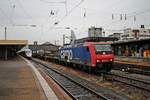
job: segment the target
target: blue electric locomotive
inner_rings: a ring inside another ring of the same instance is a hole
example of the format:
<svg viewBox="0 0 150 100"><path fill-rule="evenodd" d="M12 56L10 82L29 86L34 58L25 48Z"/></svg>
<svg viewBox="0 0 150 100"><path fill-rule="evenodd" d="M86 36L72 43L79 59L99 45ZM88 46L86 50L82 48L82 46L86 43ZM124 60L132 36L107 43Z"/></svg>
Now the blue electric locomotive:
<svg viewBox="0 0 150 100"><path fill-rule="evenodd" d="M96 69L107 72L111 70L112 68L112 64L114 60L114 55L112 54L112 50L110 44L112 43L108 42L86 42L84 43L78 44L65 46L60 49L59 50L59 61L69 64L77 65L81 65L85 68L92 69Z"/></svg>

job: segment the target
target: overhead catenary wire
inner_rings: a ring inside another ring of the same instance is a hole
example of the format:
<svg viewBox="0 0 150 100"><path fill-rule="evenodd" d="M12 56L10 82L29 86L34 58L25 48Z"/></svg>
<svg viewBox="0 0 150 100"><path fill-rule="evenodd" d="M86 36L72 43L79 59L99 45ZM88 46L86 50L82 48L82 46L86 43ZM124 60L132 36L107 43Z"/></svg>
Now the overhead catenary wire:
<svg viewBox="0 0 150 100"><path fill-rule="evenodd" d="M62 21L69 15L78 7L85 1L83 0L81 0L78 4L73 7L69 12L68 10L68 13L59 20L54 23L54 25L56 25Z"/></svg>
<svg viewBox="0 0 150 100"><path fill-rule="evenodd" d="M107 27L113 25L114 23L120 22L125 20L125 21L128 21L128 19L133 18L134 21L136 21L137 19L136 17L137 15L143 14L147 12L150 11L150 9L142 10L142 11L136 11L136 12L132 12L132 13L111 13L111 18L113 20L113 22L110 22L111 20L102 23L106 23L103 26L105 26ZM112 7L116 5L119 5L119 3L125 2L121 0L118 0L118 1L108 6L110 10ZM115 20L116 19L116 16L115 16L117 14L118 16L120 16L120 19L119 20ZM107 9L105 6L103 9ZM121 18L121 17L123 17ZM122 19L122 20L121 20Z"/></svg>
<svg viewBox="0 0 150 100"><path fill-rule="evenodd" d="M113 22L108 23L107 21L105 25L102 25L108 28L109 26L112 26L112 25L114 26L114 24L118 23L123 21L128 21L130 19L133 18L134 23L135 21L137 21L137 17L138 15L141 15L146 13L149 13L150 10L150 8L147 9L145 9L141 11L141 10L140 11L135 11L130 13L127 13L127 14L122 14L122 16L121 17L123 17L123 15L124 15L124 20L123 20L123 18L122 18L122 20L120 20L121 18L117 20L115 20L113 19ZM118 31L121 32L121 31L124 31L124 28L121 29L111 30L110 29L105 29L106 31ZM112 16L114 17L113 15Z"/></svg>
<svg viewBox="0 0 150 100"><path fill-rule="evenodd" d="M25 10L21 2L19 1L21 0L16 0L16 1L19 5L22 10L27 17L34 22L34 20L30 14Z"/></svg>
<svg viewBox="0 0 150 100"><path fill-rule="evenodd" d="M12 26L14 24L12 18L10 18L10 15L9 17L1 7L0 10L0 11L5 18L7 18L7 19ZM11 3L10 0L8 0L8 1L11 7Z"/></svg>
<svg viewBox="0 0 150 100"><path fill-rule="evenodd" d="M62 21L69 15L75 10L73 9L75 9L81 5L84 1L85 0L81 0L80 2L69 11L68 10L68 14L67 14L59 20L54 23L54 25L56 25L60 23ZM84 16L86 17L86 10L85 8ZM49 31L51 29L55 28L53 27L52 27L47 30ZM118 2L116 3L118 3L122 0L118 0Z"/></svg>
<svg viewBox="0 0 150 100"><path fill-rule="evenodd" d="M129 16L127 13L127 21ZM61 22L62 20L60 19L60 20L58 20L58 22ZM46 0L44 0L45 2ZM45 30L46 31L47 29ZM136 18L136 16L135 17ZM63 20L65 20L63 19ZM114 23L116 23L114 22ZM42 0L43 1L43 0ZM47 0L48 1L48 0ZM68 14L67 15L68 15ZM49 18L48 19L49 19ZM120 20L119 20L120 21ZM44 25L45 26L45 25Z"/></svg>
<svg viewBox="0 0 150 100"><path fill-rule="evenodd" d="M76 9L79 5L80 7L81 3L85 0L81 0L80 2L69 11L68 12L66 8L66 12L67 12L69 13L65 13L67 14L59 20L54 23L54 25L56 25L62 21L69 15L75 10L73 9ZM58 3L65 3L65 2L61 1L63 2L51 2L44 0L39 0L46 3L53 3L51 4ZM55 29L55 27L51 26L53 27L50 27L46 32L50 31L49 30L54 28ZM123 0L118 0L117 2L118 3ZM116 3L113 3L113 5L116 4ZM66 1L66 4L67 4L67 0ZM66 5L65 5L65 6L66 6Z"/></svg>
<svg viewBox="0 0 150 100"><path fill-rule="evenodd" d="M149 9L147 9L137 12L133 12L130 14L136 15L140 15L150 11L150 7Z"/></svg>
<svg viewBox="0 0 150 100"><path fill-rule="evenodd" d="M10 16L8 16L2 8L0 8L0 12L2 12L2 16L3 15L8 19L10 24L14 26L15 26L15 24L13 20L13 16L14 10L16 7L16 5L13 1L9 0L8 1L9 5L10 3L10 7L12 10ZM32 20L33 22L33 18L31 17L32 16L28 14L20 2L20 0L14 0L16 1L19 6L20 4L20 7L24 13L28 18L32 19Z"/></svg>
<svg viewBox="0 0 150 100"><path fill-rule="evenodd" d="M66 15L68 13L67 6L67 0L56 2L52 2L45 0L39 0L42 2L50 4L64 4L65 5Z"/></svg>
<svg viewBox="0 0 150 100"><path fill-rule="evenodd" d="M59 4L63 3L63 5L66 1L53 2L45 0L40 0L41 2L53 4Z"/></svg>
<svg viewBox="0 0 150 100"><path fill-rule="evenodd" d="M62 21L69 15L78 7L85 1L83 0L81 0L78 4L73 7L69 12L68 10L68 13L64 15L61 19L57 21L46 31L44 32L48 32L48 31L55 28L54 25L55 25Z"/></svg>
<svg viewBox="0 0 150 100"><path fill-rule="evenodd" d="M52 2L44 0L39 0L42 2L49 4L54 4L52 5L60 4L64 4L65 5L66 15L68 13L67 6L67 0L58 2ZM41 27L37 32L40 30L42 30L40 37L40 40L44 32L43 30L44 26L48 21L50 18L46 18L46 20L40 25ZM48 30L46 32L50 30L48 28ZM54 13L53 15L55 15ZM51 11L52 11L52 10L51 9ZM51 13L51 12L50 11L50 13ZM51 18L51 15L50 16ZM50 27L50 29L51 29L51 28Z"/></svg>
<svg viewBox="0 0 150 100"><path fill-rule="evenodd" d="M136 16L139 15L144 14L150 11L150 9L144 9L146 10L138 11L134 12L125 14L125 20L127 20L131 18L133 18L134 22L135 21L137 20ZM119 20L123 18L121 18L123 16L121 14L120 17L120 19L116 20L110 23L104 24L106 25L103 25L107 27L119 22L123 21L121 20Z"/></svg>
<svg viewBox="0 0 150 100"><path fill-rule="evenodd" d="M68 13L67 4L67 0L65 0L65 4L66 16Z"/></svg>
<svg viewBox="0 0 150 100"><path fill-rule="evenodd" d="M4 16L8 19L10 24L13 25L13 22L8 16L2 8L0 8L0 11L2 14Z"/></svg>
<svg viewBox="0 0 150 100"><path fill-rule="evenodd" d="M12 22L14 26L14 22L13 18L14 14L14 9L15 11L16 5L10 0L8 0L8 1L10 5L11 10L12 9L10 16L10 18L12 21Z"/></svg>

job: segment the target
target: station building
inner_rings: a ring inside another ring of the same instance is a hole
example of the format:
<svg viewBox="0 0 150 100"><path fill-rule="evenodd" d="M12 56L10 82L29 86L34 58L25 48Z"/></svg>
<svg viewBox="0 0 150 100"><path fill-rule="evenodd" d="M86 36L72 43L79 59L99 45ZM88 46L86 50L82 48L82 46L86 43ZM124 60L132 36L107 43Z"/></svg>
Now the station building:
<svg viewBox="0 0 150 100"><path fill-rule="evenodd" d="M114 34L108 37L114 36L118 36L116 37L120 36L120 37L119 41L115 41L112 45L114 52L115 56L122 56L129 57L144 58L150 58L150 29L145 29L143 24L142 26L141 24L141 28L137 29L132 29L130 28L124 29L123 33L121 35L120 33L116 35Z"/></svg>
<svg viewBox="0 0 150 100"><path fill-rule="evenodd" d="M124 56L129 57L144 58L150 58L150 40L149 38L147 39L134 40L124 41L117 41L112 44L113 49L115 56Z"/></svg>
<svg viewBox="0 0 150 100"><path fill-rule="evenodd" d="M150 38L150 29L145 29L143 24L142 26L141 24L141 28L139 29L133 29L129 28L125 29L124 30L123 34L120 35L120 40L122 41L135 40L145 39Z"/></svg>
<svg viewBox="0 0 150 100"><path fill-rule="evenodd" d="M34 42L33 46L32 44L29 45L29 49L31 49L33 54L33 56L38 56L36 55L43 56L47 56L52 57L57 54L57 49L58 51L59 46L53 44L49 42L46 42L42 44L38 44L37 42Z"/></svg>
<svg viewBox="0 0 150 100"><path fill-rule="evenodd" d="M121 34L124 34L122 33L114 33L108 36L109 37L113 37L118 39L119 40L120 40Z"/></svg>
<svg viewBox="0 0 150 100"><path fill-rule="evenodd" d="M89 28L88 31L88 37L103 37L105 34L103 31L102 27L98 28L93 26L94 27Z"/></svg>

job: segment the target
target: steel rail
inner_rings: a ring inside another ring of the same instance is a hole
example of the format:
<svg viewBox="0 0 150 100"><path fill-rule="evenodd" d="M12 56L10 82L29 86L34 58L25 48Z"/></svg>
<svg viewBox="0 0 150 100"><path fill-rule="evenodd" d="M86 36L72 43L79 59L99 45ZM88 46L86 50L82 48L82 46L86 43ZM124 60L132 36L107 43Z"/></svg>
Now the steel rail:
<svg viewBox="0 0 150 100"><path fill-rule="evenodd" d="M138 79L139 78L132 77L124 74L118 73L120 74L112 73L104 73L104 77L107 78L111 78L111 79L125 84L139 88L147 91L150 91L150 82Z"/></svg>
<svg viewBox="0 0 150 100"><path fill-rule="evenodd" d="M85 86L71 78L64 74L56 70L51 68L47 65L45 64L32 59L32 61L41 65L45 67L44 68L48 74L59 86L63 88L63 90L69 94L74 100L81 100L85 99L86 100L86 99L99 100L109 100L111 99L93 90L88 87Z"/></svg>

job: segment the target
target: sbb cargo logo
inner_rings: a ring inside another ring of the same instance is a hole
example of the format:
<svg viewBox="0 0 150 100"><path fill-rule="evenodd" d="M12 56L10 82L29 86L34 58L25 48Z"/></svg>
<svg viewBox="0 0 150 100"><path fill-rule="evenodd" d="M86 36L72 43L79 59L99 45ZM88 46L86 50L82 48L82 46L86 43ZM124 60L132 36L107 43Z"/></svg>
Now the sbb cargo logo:
<svg viewBox="0 0 150 100"><path fill-rule="evenodd" d="M61 55L61 59L65 59L68 60L68 61L72 59L73 55L72 50L61 50L60 55Z"/></svg>

